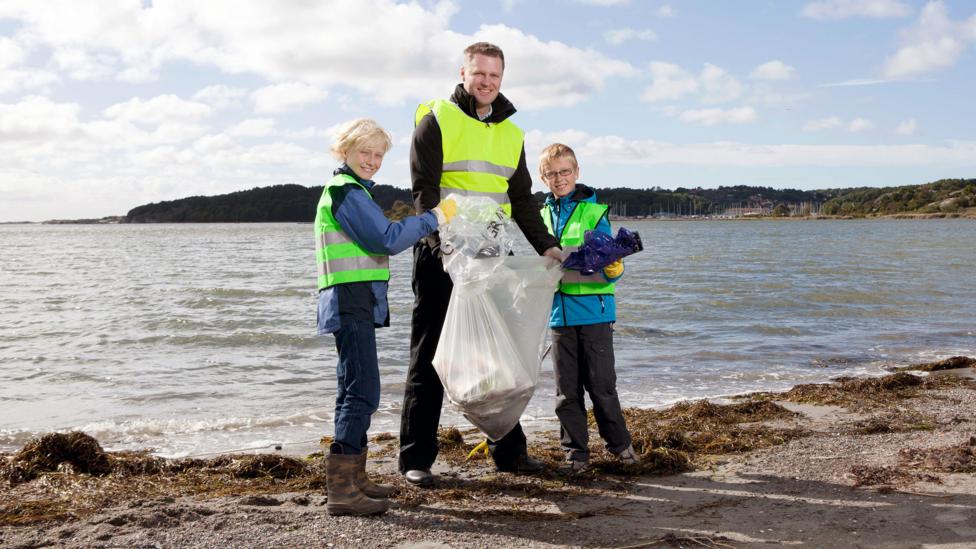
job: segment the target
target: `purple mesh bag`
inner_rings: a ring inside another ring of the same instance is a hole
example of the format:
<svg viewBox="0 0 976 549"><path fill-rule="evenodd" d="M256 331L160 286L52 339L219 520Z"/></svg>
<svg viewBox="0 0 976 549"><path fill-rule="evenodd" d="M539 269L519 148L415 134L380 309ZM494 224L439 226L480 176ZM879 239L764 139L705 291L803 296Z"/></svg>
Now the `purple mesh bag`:
<svg viewBox="0 0 976 549"><path fill-rule="evenodd" d="M584 235L584 244L576 251L571 253L562 264L564 268L580 271L584 275L592 274L623 257L641 251L643 248L639 233L620 227L616 237L594 230L587 231Z"/></svg>

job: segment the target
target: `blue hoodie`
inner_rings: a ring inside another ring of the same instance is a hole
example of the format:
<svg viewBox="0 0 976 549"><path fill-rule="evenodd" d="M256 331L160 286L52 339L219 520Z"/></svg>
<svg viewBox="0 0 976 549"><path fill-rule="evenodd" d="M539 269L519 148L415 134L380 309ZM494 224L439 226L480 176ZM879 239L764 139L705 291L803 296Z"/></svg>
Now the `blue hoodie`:
<svg viewBox="0 0 976 549"><path fill-rule="evenodd" d="M431 211L396 222L390 221L376 202L358 185L349 183L341 187L334 187L327 189L332 195L332 213L345 233L369 252L387 255L394 255L410 247L421 238L437 230L438 222L435 214ZM342 318L372 319L376 326L389 326L389 310L387 298L388 285L386 281L343 283L320 290L317 311L317 333L322 335L339 331ZM344 165L334 171L334 175L344 173L351 176L369 190L374 185L373 181L360 179L348 166Z"/></svg>
<svg viewBox="0 0 976 549"><path fill-rule="evenodd" d="M550 322L550 327L578 326L610 322L615 322L616 311L614 295L568 295L557 291L553 300ZM556 238L560 238L566 224L579 202L587 202L596 203L596 194L594 190L582 184L577 184L574 192L568 196L556 199L552 193L548 193L545 198L545 203L549 210L551 225L554 229ZM612 234L608 218L602 217L594 229L607 234ZM621 277L611 278L604 276L608 282L615 282ZM542 215L547 215L545 209Z"/></svg>

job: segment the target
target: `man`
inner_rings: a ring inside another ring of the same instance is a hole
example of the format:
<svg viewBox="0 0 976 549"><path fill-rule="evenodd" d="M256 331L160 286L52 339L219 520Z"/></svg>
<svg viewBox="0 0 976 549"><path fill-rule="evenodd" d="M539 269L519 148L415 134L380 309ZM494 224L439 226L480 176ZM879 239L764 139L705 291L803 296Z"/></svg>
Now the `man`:
<svg viewBox="0 0 976 549"><path fill-rule="evenodd" d="M539 254L561 261L558 240L546 230L531 194L532 181L526 163L522 131L509 120L516 109L500 92L504 69L504 57L501 48L480 41L466 48L460 74L462 80L449 100L434 100L420 105L416 114L410 161L414 200L419 214L437 206L441 196L452 192L468 196L489 196L511 215L530 243ZM410 363L406 382L401 421L399 468L409 483L420 486L432 486L434 479L430 471L438 453L437 432L443 399L443 387L432 365L453 286L441 263L438 238L435 233L414 246L413 290L415 297L412 319ZM535 473L542 471L542 464L528 456L524 432L518 423L509 433L489 446L496 468L502 472Z"/></svg>

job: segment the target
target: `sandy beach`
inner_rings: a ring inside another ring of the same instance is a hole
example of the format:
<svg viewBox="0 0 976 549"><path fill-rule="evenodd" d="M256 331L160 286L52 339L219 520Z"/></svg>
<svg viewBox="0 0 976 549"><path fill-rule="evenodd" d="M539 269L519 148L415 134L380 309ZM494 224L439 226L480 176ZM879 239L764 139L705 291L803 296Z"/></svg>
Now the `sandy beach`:
<svg viewBox="0 0 976 549"><path fill-rule="evenodd" d="M368 470L398 488L391 511L377 518L330 517L325 510L323 457L223 456L209 460L165 460L142 454L106 454L85 434L57 435L0 461L4 489L0 499L0 547L389 547L412 548L511 547L898 547L976 548L976 359L957 358L916 368L932 372L901 372L870 379L840 378L829 384L798 386L786 393L750 395L726 401L680 403L665 410L626 410L642 464L628 469L614 463L593 432L594 469L569 480L550 473L535 477L497 473L483 455L467 456L482 438L475 431L444 430L434 489L407 486L396 472L396 442L391 435L375 435ZM561 458L554 429L532 434L530 452L554 467Z"/></svg>

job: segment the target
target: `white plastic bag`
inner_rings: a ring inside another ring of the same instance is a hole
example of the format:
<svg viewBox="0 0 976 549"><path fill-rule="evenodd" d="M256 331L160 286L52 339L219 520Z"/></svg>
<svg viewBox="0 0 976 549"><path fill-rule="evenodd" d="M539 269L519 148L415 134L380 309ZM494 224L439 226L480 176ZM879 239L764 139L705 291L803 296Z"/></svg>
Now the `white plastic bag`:
<svg viewBox="0 0 976 549"><path fill-rule="evenodd" d="M454 287L433 363L450 401L461 411L464 416L493 440L499 440L515 426L532 396L538 378L552 297L561 277L559 265L542 257L508 256L513 241L507 234L510 221L489 198L454 197L459 206L459 213L440 233L445 268L452 278Z"/></svg>

